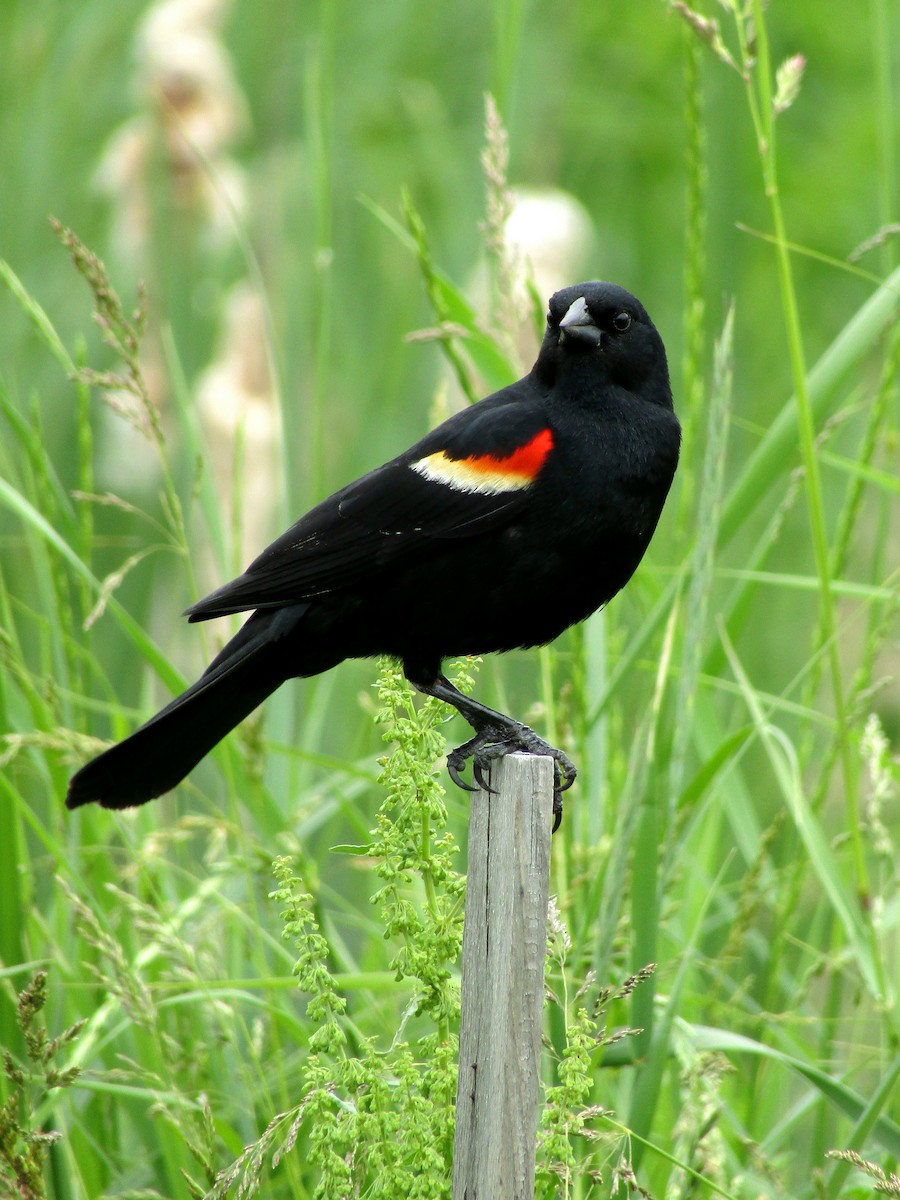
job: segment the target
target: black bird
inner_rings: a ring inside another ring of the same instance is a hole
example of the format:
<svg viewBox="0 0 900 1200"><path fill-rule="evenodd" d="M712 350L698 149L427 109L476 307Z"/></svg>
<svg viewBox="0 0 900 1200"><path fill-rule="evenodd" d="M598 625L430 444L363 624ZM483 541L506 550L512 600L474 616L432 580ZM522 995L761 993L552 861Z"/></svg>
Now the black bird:
<svg viewBox="0 0 900 1200"><path fill-rule="evenodd" d="M142 804L174 788L223 737L287 679L317 675L346 659L391 654L417 690L451 704L473 726L475 736L448 756L449 775L463 788L460 772L471 757L479 782L487 761L516 748L554 757L556 824L561 813L561 792L575 780L572 762L526 726L460 693L441 673L443 658L543 645L605 604L630 580L654 533L677 466L680 442L662 339L639 300L617 285L593 281L565 288L551 297L543 343L531 373L443 422L409 450L320 503L273 543L237 578L186 609L191 622L252 610L252 614L197 681L133 734L84 766L71 780L66 803L70 809L94 801L113 810Z"/></svg>

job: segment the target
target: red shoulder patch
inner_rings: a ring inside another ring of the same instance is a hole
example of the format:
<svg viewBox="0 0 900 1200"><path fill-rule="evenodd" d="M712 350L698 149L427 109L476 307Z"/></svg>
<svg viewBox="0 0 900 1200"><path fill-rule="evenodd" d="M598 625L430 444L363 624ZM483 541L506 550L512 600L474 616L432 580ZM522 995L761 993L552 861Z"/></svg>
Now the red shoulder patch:
<svg viewBox="0 0 900 1200"><path fill-rule="evenodd" d="M494 494L528 487L534 482L554 445L552 431L545 427L526 443L505 456L475 455L460 459L450 458L445 451L438 451L411 464L411 468L426 478L463 491Z"/></svg>
<svg viewBox="0 0 900 1200"><path fill-rule="evenodd" d="M513 476L523 477L531 481L536 477L553 447L553 436L550 428L545 428L529 441L506 456L471 456L463 460L473 468Z"/></svg>

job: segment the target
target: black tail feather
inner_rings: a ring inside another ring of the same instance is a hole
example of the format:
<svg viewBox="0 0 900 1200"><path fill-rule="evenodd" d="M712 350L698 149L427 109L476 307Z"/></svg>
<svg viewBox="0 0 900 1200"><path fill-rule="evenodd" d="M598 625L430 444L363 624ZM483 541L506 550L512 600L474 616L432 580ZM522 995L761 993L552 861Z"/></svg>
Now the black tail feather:
<svg viewBox="0 0 900 1200"><path fill-rule="evenodd" d="M125 740L110 748L79 770L70 781L66 803L71 810L92 801L112 810L141 805L174 788L212 748L286 679L269 613L251 618L221 652L200 679Z"/></svg>

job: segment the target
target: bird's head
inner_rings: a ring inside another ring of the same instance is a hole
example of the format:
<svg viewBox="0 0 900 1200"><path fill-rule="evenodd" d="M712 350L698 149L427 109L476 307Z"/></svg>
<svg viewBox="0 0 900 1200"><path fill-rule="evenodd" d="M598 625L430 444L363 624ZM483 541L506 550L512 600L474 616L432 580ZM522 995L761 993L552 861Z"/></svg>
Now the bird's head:
<svg viewBox="0 0 900 1200"><path fill-rule="evenodd" d="M584 379L594 379L598 384L609 383L643 395L649 401L672 408L665 349L657 330L640 301L621 287L607 282L590 281L562 289L552 296L549 303L545 336L535 368L539 377L550 383L562 374L576 373Z"/></svg>

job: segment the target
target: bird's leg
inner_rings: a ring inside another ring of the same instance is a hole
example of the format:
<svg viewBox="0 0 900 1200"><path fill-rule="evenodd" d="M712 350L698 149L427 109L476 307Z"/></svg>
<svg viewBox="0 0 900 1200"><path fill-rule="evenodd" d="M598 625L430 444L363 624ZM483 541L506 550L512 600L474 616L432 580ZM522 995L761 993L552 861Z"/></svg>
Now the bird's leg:
<svg viewBox="0 0 900 1200"><path fill-rule="evenodd" d="M466 790L477 790L462 779L460 773L469 759L473 760L473 772L476 782L487 790L483 774L493 760L510 752L521 751L551 757L554 761L554 831L558 828L562 815L562 793L574 783L578 771L565 753L549 744L526 725L477 701L461 692L441 673L432 682L427 684L415 679L410 680L421 693L434 697L454 707L475 731L475 736L448 754L448 772L455 783Z"/></svg>

